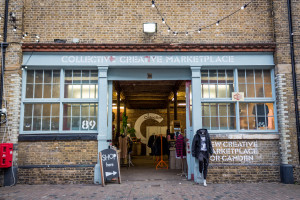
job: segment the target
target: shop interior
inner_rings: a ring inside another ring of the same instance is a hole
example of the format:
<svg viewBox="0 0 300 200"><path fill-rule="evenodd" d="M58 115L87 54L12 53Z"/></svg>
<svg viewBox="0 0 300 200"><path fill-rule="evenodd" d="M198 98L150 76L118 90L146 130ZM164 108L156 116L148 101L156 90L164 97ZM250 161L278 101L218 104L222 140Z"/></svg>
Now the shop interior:
<svg viewBox="0 0 300 200"><path fill-rule="evenodd" d="M112 124L112 145L118 148L122 174L129 173L129 177L134 177L133 174L141 174L151 176L154 174L149 171L160 171L160 173L166 173L171 171L178 175L186 176L187 171L186 160L186 152L182 152L181 156L176 155L175 143L177 139L182 140L185 144L186 119L186 81L165 80L167 81L113 81Z"/></svg>

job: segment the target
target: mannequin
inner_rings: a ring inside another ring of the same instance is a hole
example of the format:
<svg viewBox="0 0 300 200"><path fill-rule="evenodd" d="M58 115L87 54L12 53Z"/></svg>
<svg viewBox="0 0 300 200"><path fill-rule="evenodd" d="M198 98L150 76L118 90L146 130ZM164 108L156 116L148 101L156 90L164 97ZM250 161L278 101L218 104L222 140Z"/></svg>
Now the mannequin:
<svg viewBox="0 0 300 200"><path fill-rule="evenodd" d="M211 142L210 137L207 131L207 129L198 129L193 139L192 148L192 156L198 159L199 163L199 171L201 175L203 171L203 173L204 183L202 184L206 187L207 185L206 180L207 176L207 172L209 163L209 158L213 153L213 148Z"/></svg>

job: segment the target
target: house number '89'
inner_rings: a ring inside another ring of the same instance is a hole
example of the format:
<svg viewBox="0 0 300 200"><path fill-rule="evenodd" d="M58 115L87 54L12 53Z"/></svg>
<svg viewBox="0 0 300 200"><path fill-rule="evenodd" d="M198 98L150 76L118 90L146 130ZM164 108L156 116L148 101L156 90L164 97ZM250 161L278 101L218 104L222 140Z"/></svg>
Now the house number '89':
<svg viewBox="0 0 300 200"><path fill-rule="evenodd" d="M87 121L89 120L83 120L82 123L82 129L94 129L94 128L96 124L95 120Z"/></svg>

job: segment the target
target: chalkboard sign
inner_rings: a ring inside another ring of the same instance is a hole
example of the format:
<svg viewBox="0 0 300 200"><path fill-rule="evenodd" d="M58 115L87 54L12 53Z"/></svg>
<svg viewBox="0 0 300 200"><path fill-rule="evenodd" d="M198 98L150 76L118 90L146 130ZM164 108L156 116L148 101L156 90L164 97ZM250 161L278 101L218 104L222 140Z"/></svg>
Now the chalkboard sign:
<svg viewBox="0 0 300 200"><path fill-rule="evenodd" d="M99 154L100 167L102 180L102 184L103 186L105 185L105 181L109 181L113 179L114 178L118 178L118 182L121 183L120 170L120 168L118 160L118 155L116 151L112 149L104 149L106 150L102 150Z"/></svg>

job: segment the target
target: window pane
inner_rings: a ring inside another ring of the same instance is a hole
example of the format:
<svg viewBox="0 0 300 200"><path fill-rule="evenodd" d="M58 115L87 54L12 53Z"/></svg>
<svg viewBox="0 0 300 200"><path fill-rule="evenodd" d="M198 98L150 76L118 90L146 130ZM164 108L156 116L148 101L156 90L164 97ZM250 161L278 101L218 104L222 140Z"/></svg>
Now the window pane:
<svg viewBox="0 0 300 200"><path fill-rule="evenodd" d="M240 129L243 130L248 130L248 118L246 117L240 117Z"/></svg>
<svg viewBox="0 0 300 200"><path fill-rule="evenodd" d="M24 123L23 130L26 131L31 131L32 117L31 116L29 117L24 117Z"/></svg>
<svg viewBox="0 0 300 200"><path fill-rule="evenodd" d="M210 112L211 116L218 116L218 111L217 104L216 103L212 103L210 104L210 108L211 114Z"/></svg>
<svg viewBox="0 0 300 200"><path fill-rule="evenodd" d="M210 98L216 98L216 85L211 85L213 84L209 85L209 88Z"/></svg>
<svg viewBox="0 0 300 200"><path fill-rule="evenodd" d="M254 117L249 117L249 129L252 130L256 130L257 129L256 126L256 122L255 124L256 118Z"/></svg>
<svg viewBox="0 0 300 200"><path fill-rule="evenodd" d="M210 116L209 104L205 103L203 103L202 106L202 116Z"/></svg>
<svg viewBox="0 0 300 200"><path fill-rule="evenodd" d="M227 121L227 117L220 117L220 130L228 130Z"/></svg>
<svg viewBox="0 0 300 200"><path fill-rule="evenodd" d="M43 117L42 120L42 130L45 131L49 131L50 129L50 117Z"/></svg>
<svg viewBox="0 0 300 200"><path fill-rule="evenodd" d="M36 83L35 88L34 98L42 98L43 91L42 88L43 90L43 85L41 84L37 84Z"/></svg>
<svg viewBox="0 0 300 200"><path fill-rule="evenodd" d="M246 70L246 72L247 84L252 83L254 83L254 75L253 70Z"/></svg>
<svg viewBox="0 0 300 200"><path fill-rule="evenodd" d="M65 85L65 98L73 98L73 94L72 93L73 89L73 85Z"/></svg>
<svg viewBox="0 0 300 200"><path fill-rule="evenodd" d="M27 78L26 82L29 83L34 83L34 70L28 70L27 73Z"/></svg>
<svg viewBox="0 0 300 200"><path fill-rule="evenodd" d="M227 84L233 84L234 82L233 70L226 70L227 78Z"/></svg>
<svg viewBox="0 0 300 200"><path fill-rule="evenodd" d="M38 83L43 83L43 70L36 70L35 73L35 81L36 85Z"/></svg>
<svg viewBox="0 0 300 200"><path fill-rule="evenodd" d="M245 83L245 79L246 81L245 76L245 70L238 70L238 83L240 84Z"/></svg>
<svg viewBox="0 0 300 200"><path fill-rule="evenodd" d="M52 116L59 116L60 110L60 105L58 104L52 104Z"/></svg>
<svg viewBox="0 0 300 200"><path fill-rule="evenodd" d="M76 104L73 104L72 107L72 116L80 116L80 105Z"/></svg>
<svg viewBox="0 0 300 200"><path fill-rule="evenodd" d="M265 97L272 97L272 85L270 84L264 84L265 93Z"/></svg>
<svg viewBox="0 0 300 200"><path fill-rule="evenodd" d="M89 125L89 129L92 130L97 130L97 118L95 117L91 117L90 120Z"/></svg>
<svg viewBox="0 0 300 200"><path fill-rule="evenodd" d="M244 92L244 96L246 97L246 85L244 84L239 84L239 92Z"/></svg>
<svg viewBox="0 0 300 200"><path fill-rule="evenodd" d="M58 70L53 70L53 83L55 84L59 84L60 82L60 71Z"/></svg>
<svg viewBox="0 0 300 200"><path fill-rule="evenodd" d="M85 84L89 83L90 76L89 72L91 71L83 70L82 73L82 83Z"/></svg>
<svg viewBox="0 0 300 200"><path fill-rule="evenodd" d="M59 130L59 118L57 117L52 117L51 120L51 131Z"/></svg>
<svg viewBox="0 0 300 200"><path fill-rule="evenodd" d="M60 85L58 84L54 84L52 90L52 98L59 98L60 96Z"/></svg>
<svg viewBox="0 0 300 200"><path fill-rule="evenodd" d="M221 98L226 98L227 90L227 86L225 85L218 85L218 97Z"/></svg>
<svg viewBox="0 0 300 200"><path fill-rule="evenodd" d="M219 116L223 116L227 117L227 104L223 103L220 103L219 106Z"/></svg>
<svg viewBox="0 0 300 200"><path fill-rule="evenodd" d="M209 92L208 85L202 85L202 98L209 98Z"/></svg>
<svg viewBox="0 0 300 200"><path fill-rule="evenodd" d="M50 113L51 109L51 104L43 104L43 117L46 116L50 116L51 112Z"/></svg>
<svg viewBox="0 0 300 200"><path fill-rule="evenodd" d="M203 117L202 120L202 127L210 130L210 117Z"/></svg>
<svg viewBox="0 0 300 200"><path fill-rule="evenodd" d="M95 92L96 88L95 85L90 85L90 98L95 98L96 96L96 90Z"/></svg>
<svg viewBox="0 0 300 200"><path fill-rule="evenodd" d="M80 121L80 117L72 117L72 130L80 130L80 123L81 125Z"/></svg>
<svg viewBox="0 0 300 200"><path fill-rule="evenodd" d="M73 70L73 84L77 84L76 83L78 84L81 83L81 70Z"/></svg>
<svg viewBox="0 0 300 200"><path fill-rule="evenodd" d="M209 70L209 83L217 83L217 71L215 70Z"/></svg>
<svg viewBox="0 0 300 200"><path fill-rule="evenodd" d="M218 130L219 128L219 122L218 117L211 117L211 130Z"/></svg>
<svg viewBox="0 0 300 200"><path fill-rule="evenodd" d="M90 89L89 85L82 85L82 98L90 98L89 93L89 87Z"/></svg>
<svg viewBox="0 0 300 200"><path fill-rule="evenodd" d="M34 104L34 114L33 112L34 117L35 117L39 116L40 118L42 109L42 104Z"/></svg>
<svg viewBox="0 0 300 200"><path fill-rule="evenodd" d="M89 104L82 104L81 107L82 105L81 110L81 116L89 116Z"/></svg>
<svg viewBox="0 0 300 200"><path fill-rule="evenodd" d="M98 83L98 72L96 70L92 70L91 73L90 83Z"/></svg>
<svg viewBox="0 0 300 200"><path fill-rule="evenodd" d="M72 113L71 110L72 109L70 104L64 104L63 108L64 106L64 111L63 115L64 117L67 116L71 116Z"/></svg>
<svg viewBox="0 0 300 200"><path fill-rule="evenodd" d="M256 85L258 83L263 83L262 70L255 70L255 81Z"/></svg>
<svg viewBox="0 0 300 200"><path fill-rule="evenodd" d="M208 70L201 70L201 83L207 84L208 82Z"/></svg>
<svg viewBox="0 0 300 200"><path fill-rule="evenodd" d="M72 82L72 70L66 70L65 73L65 84L71 84Z"/></svg>
<svg viewBox="0 0 300 200"><path fill-rule="evenodd" d="M264 97L263 84L255 84L256 92L256 97Z"/></svg>
<svg viewBox="0 0 300 200"><path fill-rule="evenodd" d="M226 84L225 70L218 70L218 84Z"/></svg>
<svg viewBox="0 0 300 200"><path fill-rule="evenodd" d="M99 105L95 104L90 104L90 116L96 116L97 110L97 106Z"/></svg>
<svg viewBox="0 0 300 200"><path fill-rule="evenodd" d="M232 92L234 92L234 85L232 84L228 84L227 89L227 98L231 98L232 96Z"/></svg>
<svg viewBox="0 0 300 200"><path fill-rule="evenodd" d="M271 83L271 77L270 70L263 70L264 78L264 83Z"/></svg>
<svg viewBox="0 0 300 200"><path fill-rule="evenodd" d="M73 85L73 97L71 98L81 98L81 85Z"/></svg>
<svg viewBox="0 0 300 200"><path fill-rule="evenodd" d="M44 97L42 98L51 98L51 84L45 84L44 87Z"/></svg>
<svg viewBox="0 0 300 200"><path fill-rule="evenodd" d="M255 89L254 84L247 84L247 93L246 97L255 97Z"/></svg>
<svg viewBox="0 0 300 200"><path fill-rule="evenodd" d="M40 131L41 129L41 117L33 117L33 126L32 130L35 131Z"/></svg>
<svg viewBox="0 0 300 200"><path fill-rule="evenodd" d="M236 117L231 117L227 118L229 119L229 129L231 130L236 129Z"/></svg>
<svg viewBox="0 0 300 200"><path fill-rule="evenodd" d="M50 83L51 85L52 81L52 71L50 70L45 70L44 73L44 83Z"/></svg>
<svg viewBox="0 0 300 200"><path fill-rule="evenodd" d="M71 117L64 117L63 120L64 118L63 123L63 130L71 130Z"/></svg>
<svg viewBox="0 0 300 200"><path fill-rule="evenodd" d="M24 104L24 116L30 116L31 118L32 114L32 104Z"/></svg>
<svg viewBox="0 0 300 200"><path fill-rule="evenodd" d="M27 84L26 87L26 98L33 98L33 84Z"/></svg>

